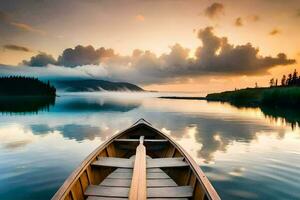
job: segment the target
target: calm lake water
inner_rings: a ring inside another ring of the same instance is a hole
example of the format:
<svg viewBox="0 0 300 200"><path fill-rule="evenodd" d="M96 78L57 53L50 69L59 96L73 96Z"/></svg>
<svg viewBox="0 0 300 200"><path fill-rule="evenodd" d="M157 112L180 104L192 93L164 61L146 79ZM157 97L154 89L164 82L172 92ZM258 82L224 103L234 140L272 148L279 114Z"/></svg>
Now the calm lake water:
<svg viewBox="0 0 300 200"><path fill-rule="evenodd" d="M55 104L47 108L43 107L40 111L12 113L4 112L0 113L0 200L9 200L28 199L33 200L50 199L63 182L85 157L110 136L128 127L140 118L144 118L152 123L157 128L168 134L186 149L199 164L210 180L222 199L300 199L300 130L296 124L299 120L299 115L292 113L283 114L276 110L253 108L237 108L228 104L193 100L183 100L161 99L154 97L164 95L157 93L141 93L137 94L117 93L82 93L76 94L66 93L57 98Z"/></svg>

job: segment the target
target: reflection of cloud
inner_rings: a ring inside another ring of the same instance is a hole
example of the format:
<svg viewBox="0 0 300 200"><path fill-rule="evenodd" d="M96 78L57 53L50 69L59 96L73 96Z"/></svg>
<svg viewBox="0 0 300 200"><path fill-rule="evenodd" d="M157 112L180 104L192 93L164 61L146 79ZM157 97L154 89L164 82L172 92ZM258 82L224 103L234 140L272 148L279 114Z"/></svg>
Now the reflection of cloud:
<svg viewBox="0 0 300 200"><path fill-rule="evenodd" d="M246 169L242 167L237 167L239 168L234 168L232 172L229 172L230 175L235 176L242 176Z"/></svg>
<svg viewBox="0 0 300 200"><path fill-rule="evenodd" d="M171 112L164 117L156 116L142 116L147 118L156 119L150 122L160 129L168 130L168 134L180 141L189 135L195 140L196 149L198 150L197 157L204 159L204 162L209 163L213 161L215 153L219 151L223 152L227 150L230 145L236 141L245 143L249 143L257 139L257 136L263 133L275 134L281 138L285 133L283 127L272 127L268 124L258 123L259 120L254 122L254 121L245 120L246 116L226 117L226 115L217 115L213 117L209 115L200 116L194 113L183 117ZM186 147L193 149L190 145ZM183 144L188 144L184 140ZM191 125L193 126L186 126Z"/></svg>
<svg viewBox="0 0 300 200"><path fill-rule="evenodd" d="M56 130L60 131L63 136L70 139L74 139L78 141L81 141L86 139L93 140L94 140L96 136L101 136L101 133L100 128L91 126L89 125L68 124L56 128L58 129ZM105 136L104 137L105 139Z"/></svg>
<svg viewBox="0 0 300 200"><path fill-rule="evenodd" d="M35 141L36 140L36 136L29 131L17 125L11 125L4 127L0 127L0 141L1 141L0 145L3 145L5 149L6 148L11 149L15 149L23 147Z"/></svg>
<svg viewBox="0 0 300 200"><path fill-rule="evenodd" d="M47 134L50 132L59 131L60 134L65 138L71 139L75 139L77 141L82 141L87 139L89 140L93 140L97 137L101 138L101 140L105 140L113 133L112 130L106 127L98 127L89 125L73 124L69 124L61 125L53 127L49 127L48 125L44 124L35 124L30 126L30 127L32 131L35 135L40 135Z"/></svg>

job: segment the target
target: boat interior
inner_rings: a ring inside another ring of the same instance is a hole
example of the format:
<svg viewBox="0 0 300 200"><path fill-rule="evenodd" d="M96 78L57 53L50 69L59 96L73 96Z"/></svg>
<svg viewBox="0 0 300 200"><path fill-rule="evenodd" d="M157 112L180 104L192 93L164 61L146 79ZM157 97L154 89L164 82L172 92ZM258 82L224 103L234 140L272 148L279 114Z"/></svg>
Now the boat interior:
<svg viewBox="0 0 300 200"><path fill-rule="evenodd" d="M175 200L198 199L219 199L217 194L201 170L184 151L167 137L143 120L134 125L130 128L113 137L94 151L68 179L52 199L79 200L106 200L110 199L114 200L131 199Z"/></svg>

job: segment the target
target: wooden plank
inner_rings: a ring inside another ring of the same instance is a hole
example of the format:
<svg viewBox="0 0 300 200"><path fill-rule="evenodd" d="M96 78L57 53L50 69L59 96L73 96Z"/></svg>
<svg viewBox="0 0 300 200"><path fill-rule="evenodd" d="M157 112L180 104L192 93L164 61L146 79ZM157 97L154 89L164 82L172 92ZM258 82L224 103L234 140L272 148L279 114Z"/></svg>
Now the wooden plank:
<svg viewBox="0 0 300 200"><path fill-rule="evenodd" d="M87 173L88 172L84 171L80 178L81 185L82 187L82 191L85 191L89 184L88 177L87 178Z"/></svg>
<svg viewBox="0 0 300 200"><path fill-rule="evenodd" d="M115 171L109 175L108 176L107 178L114 178L114 179L118 178L118 179L122 178L127 179L131 179L133 175L133 173L131 172L123 172ZM162 171L160 172L148 172L147 170L147 178L155 179L159 179L170 178L167 174Z"/></svg>
<svg viewBox="0 0 300 200"><path fill-rule="evenodd" d="M191 187L189 186L177 186L175 187L159 187L147 188L147 197L150 198L183 198L181 197L187 198L192 196L193 195L193 191ZM129 189L130 188L122 187L114 187L100 186L90 185L85 192L85 195L88 196L110 197L113 197L124 198L128 197Z"/></svg>
<svg viewBox="0 0 300 200"><path fill-rule="evenodd" d="M155 173L159 173L164 172L162 169L158 168L150 168L146 170L147 172L148 174L148 172Z"/></svg>
<svg viewBox="0 0 300 200"><path fill-rule="evenodd" d="M155 159L148 159L147 162L147 168L159 168L176 167L184 167L189 165L184 161L183 161L178 158L157 158Z"/></svg>
<svg viewBox="0 0 300 200"><path fill-rule="evenodd" d="M108 145L106 149L107 151L108 157L116 157L116 153L115 148L113 143L112 143Z"/></svg>
<svg viewBox="0 0 300 200"><path fill-rule="evenodd" d="M128 198L116 198L106 197L102 197L90 196L86 199L89 200L128 200Z"/></svg>
<svg viewBox="0 0 300 200"><path fill-rule="evenodd" d="M106 157L105 157L102 157L98 160L92 163L93 166L100 166L109 167L126 168L133 168L133 160L125 158Z"/></svg>
<svg viewBox="0 0 300 200"><path fill-rule="evenodd" d="M71 190L72 198L74 200L84 200L84 198L80 182L78 179L75 184L72 188Z"/></svg>
<svg viewBox="0 0 300 200"><path fill-rule="evenodd" d="M184 198L192 197L193 193L193 190L191 186L178 186L176 187L162 187L154 188L156 187L151 188L147 188L147 197L150 198L171 198L186 197Z"/></svg>
<svg viewBox="0 0 300 200"><path fill-rule="evenodd" d="M128 200L128 198L116 198L106 197L102 197L90 196L86 199L89 200Z"/></svg>
<svg viewBox="0 0 300 200"><path fill-rule="evenodd" d="M144 143L150 142L155 143L161 143L168 142L168 140L164 139L144 139ZM117 139L114 141L119 142L139 142L139 139Z"/></svg>
<svg viewBox="0 0 300 200"><path fill-rule="evenodd" d="M89 200L129 200L126 198L118 198L104 197L100 197L90 196L86 199ZM152 199L153 200L189 200L186 198L151 198L150 200Z"/></svg>
<svg viewBox="0 0 300 200"><path fill-rule="evenodd" d="M131 179L117 179L105 178L107 179L103 180L101 184L100 185L100 186L104 186L119 187L127 187L129 188L131 184Z"/></svg>
<svg viewBox="0 0 300 200"><path fill-rule="evenodd" d="M147 182L147 188L152 187L173 187L178 185L171 179L148 179Z"/></svg>
<svg viewBox="0 0 300 200"><path fill-rule="evenodd" d="M104 186L90 185L87 189L84 194L87 196L94 196L111 197L117 197L126 198L128 197L129 189L130 188L122 187L110 187Z"/></svg>
<svg viewBox="0 0 300 200"><path fill-rule="evenodd" d="M147 173L147 179L169 179L170 178L166 173L162 172L163 173Z"/></svg>
<svg viewBox="0 0 300 200"><path fill-rule="evenodd" d="M131 179L133 175L133 173L121 173L123 172L119 173L114 172L110 174L110 176L109 174L107 178L116 179Z"/></svg>
<svg viewBox="0 0 300 200"><path fill-rule="evenodd" d="M147 187L173 187L178 185L173 181L173 180L169 178L170 179L147 179ZM131 183L131 180L129 179L112 179L108 178L104 180L103 181L100 185L101 186L122 187L130 187Z"/></svg>
<svg viewBox="0 0 300 200"><path fill-rule="evenodd" d="M123 173L125 172L128 173L132 173L133 171L133 169L125 168L118 168L113 172L120 173L124 172Z"/></svg>
<svg viewBox="0 0 300 200"><path fill-rule="evenodd" d="M146 150L144 145L143 144L144 136L140 136L140 143L137 148L136 151L136 155L134 164L132 180L129 195L129 200L146 200L147 198L147 192L146 173Z"/></svg>
<svg viewBox="0 0 300 200"><path fill-rule="evenodd" d="M173 153L174 154L176 149L175 148L174 146L170 144L165 156L166 157L173 157Z"/></svg>

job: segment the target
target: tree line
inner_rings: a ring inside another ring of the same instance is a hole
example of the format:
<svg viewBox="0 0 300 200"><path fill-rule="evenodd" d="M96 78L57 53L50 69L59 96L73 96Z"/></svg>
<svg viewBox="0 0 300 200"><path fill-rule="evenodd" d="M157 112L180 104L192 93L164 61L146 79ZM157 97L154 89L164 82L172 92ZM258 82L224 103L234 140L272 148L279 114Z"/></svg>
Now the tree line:
<svg viewBox="0 0 300 200"><path fill-rule="evenodd" d="M45 83L36 78L31 77L15 76L10 76L6 77L0 77L0 95L3 96L55 96L56 94L56 90L54 86L50 85L50 82Z"/></svg>
<svg viewBox="0 0 300 200"><path fill-rule="evenodd" d="M270 79L270 83L269 81L270 87L275 87L282 86L286 87L295 86L300 86L300 76L298 76L298 73L296 69L295 69L293 73L289 73L288 75L283 75L280 81L280 84L278 80L279 79L273 79L275 78Z"/></svg>

